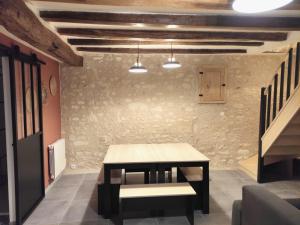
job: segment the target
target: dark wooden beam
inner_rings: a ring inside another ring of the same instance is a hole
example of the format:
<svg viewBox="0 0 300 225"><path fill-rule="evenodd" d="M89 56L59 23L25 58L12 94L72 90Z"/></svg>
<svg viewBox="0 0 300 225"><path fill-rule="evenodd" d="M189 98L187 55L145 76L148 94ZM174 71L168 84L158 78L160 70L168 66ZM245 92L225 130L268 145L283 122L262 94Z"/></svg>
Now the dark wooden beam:
<svg viewBox="0 0 300 225"><path fill-rule="evenodd" d="M139 42L131 40L118 40L96 39L79 39L71 38L67 41L72 45L83 45L87 46L94 45L104 46L111 45L137 45L138 42L142 45L160 45L169 44L172 42L164 41L139 41ZM260 46L264 45L264 42L249 42L243 41L245 42L231 41L224 42L220 41L174 41L173 39L172 44L175 45L183 45L214 46L245 46L249 47L254 46Z"/></svg>
<svg viewBox="0 0 300 225"><path fill-rule="evenodd" d="M92 24L111 25L120 25L127 26L137 24L143 24L149 27L164 27L171 24L180 26L182 28L201 27L220 28L238 28L257 29L288 30L300 30L300 17L279 17L246 16L224 15L207 15L175 14L153 14L117 13L78 12L66 11L41 11L40 15L44 20L54 22L86 23Z"/></svg>
<svg viewBox="0 0 300 225"><path fill-rule="evenodd" d="M149 0L91 0L38 0L41 2L54 2L59 3L86 4L102 6L125 7L129 7L139 9L161 9L165 10L169 9L182 10L182 9L189 10L232 10L232 4L233 0L222 1L218 0L203 1L201 0L163 0L165 1L157 0L151 0L149 3ZM300 10L300 0L294 0L292 3L280 9L281 10Z"/></svg>
<svg viewBox="0 0 300 225"><path fill-rule="evenodd" d="M163 0L165 1L157 0L152 0L150 3L149 0L138 0L140 1L132 0L76 0L39 0L37 1L44 2L66 3L77 4L84 4L104 6L123 7L130 7L147 9L151 8L151 9L155 8L162 9L175 9L180 8L180 9L184 8L188 10L189 9L205 9L216 10L232 9L232 0L228 0L227 2L220 3L220 0L211 0L210 2L206 1L196 0Z"/></svg>
<svg viewBox="0 0 300 225"><path fill-rule="evenodd" d="M166 39L201 40L205 39L210 40L246 40L269 41L282 41L287 40L287 33L281 32L274 32L270 33L264 32L236 32L214 31L174 31L134 30L123 30L101 29L77 28L58 28L57 30L60 34L64 35L85 37L100 38L119 38L117 39L127 38L125 39L131 38Z"/></svg>
<svg viewBox="0 0 300 225"><path fill-rule="evenodd" d="M68 64L76 66L81 66L83 63L83 57L76 55L72 49L54 33L45 27L34 14L26 5L22 0L0 0L0 24L9 32L26 42L40 50Z"/></svg>
<svg viewBox="0 0 300 225"><path fill-rule="evenodd" d="M247 53L247 50L243 49L173 49L174 54L240 54ZM137 49L135 48L109 48L89 47L78 47L77 50L80 51L90 52L111 53L126 53L133 54L137 53ZM145 54L170 54L170 49L142 49L144 48L140 49L140 53Z"/></svg>

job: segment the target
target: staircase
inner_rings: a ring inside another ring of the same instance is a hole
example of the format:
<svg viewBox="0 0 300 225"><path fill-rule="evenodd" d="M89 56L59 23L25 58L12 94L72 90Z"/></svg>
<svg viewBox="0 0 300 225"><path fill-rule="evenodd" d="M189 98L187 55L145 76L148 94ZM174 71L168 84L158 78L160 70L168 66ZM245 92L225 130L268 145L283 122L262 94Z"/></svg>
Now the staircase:
<svg viewBox="0 0 300 225"><path fill-rule="evenodd" d="M261 89L260 129L258 154L257 154L246 160L240 162L240 168L259 182L266 182L287 179L292 179L299 175L300 159L300 87L299 83L300 53L300 43L298 43L295 49L291 48L285 61L281 65L271 82L268 86Z"/></svg>
<svg viewBox="0 0 300 225"><path fill-rule="evenodd" d="M240 169L242 170L252 178L255 180L257 180L258 162L258 154L256 154L251 157L245 160L239 162Z"/></svg>

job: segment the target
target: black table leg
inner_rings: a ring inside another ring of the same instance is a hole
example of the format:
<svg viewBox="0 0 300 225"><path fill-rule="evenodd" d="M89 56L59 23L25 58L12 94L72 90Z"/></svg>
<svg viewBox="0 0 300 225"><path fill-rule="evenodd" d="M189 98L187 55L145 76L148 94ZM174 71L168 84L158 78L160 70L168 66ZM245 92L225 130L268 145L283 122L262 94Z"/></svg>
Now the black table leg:
<svg viewBox="0 0 300 225"><path fill-rule="evenodd" d="M103 200L104 200L104 212L103 214L105 219L109 219L111 217L112 211L112 201L111 196L112 198L111 187L111 182L110 184L111 176L111 171L109 167L105 165L104 166L104 188L105 196Z"/></svg>
<svg viewBox="0 0 300 225"><path fill-rule="evenodd" d="M156 179L156 169L155 168L151 168L150 171L150 183L156 183L157 182Z"/></svg>
<svg viewBox="0 0 300 225"><path fill-rule="evenodd" d="M151 170L146 169L144 173L144 182L145 184L149 184L149 180L150 174L149 175L150 171Z"/></svg>
<svg viewBox="0 0 300 225"><path fill-rule="evenodd" d="M206 162L203 166L203 190L202 194L203 204L203 213L205 214L209 214L209 162Z"/></svg>
<svg viewBox="0 0 300 225"><path fill-rule="evenodd" d="M158 183L165 183L165 169L163 168L158 168Z"/></svg>

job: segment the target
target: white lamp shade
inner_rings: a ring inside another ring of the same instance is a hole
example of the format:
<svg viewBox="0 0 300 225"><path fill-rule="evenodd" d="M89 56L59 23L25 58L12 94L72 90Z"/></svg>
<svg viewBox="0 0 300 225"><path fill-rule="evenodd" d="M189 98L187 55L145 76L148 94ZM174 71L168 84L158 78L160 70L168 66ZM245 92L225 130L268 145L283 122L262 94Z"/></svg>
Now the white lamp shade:
<svg viewBox="0 0 300 225"><path fill-rule="evenodd" d="M294 0L235 0L233 4L233 9L236 11L243 13L257 13L269 11L280 8L292 2Z"/></svg>
<svg viewBox="0 0 300 225"><path fill-rule="evenodd" d="M140 62L138 63L137 61L129 70L130 73L147 73L148 71Z"/></svg>
<svg viewBox="0 0 300 225"><path fill-rule="evenodd" d="M173 69L180 68L181 66L181 64L179 62L178 63L174 57L173 58L169 58L167 62L164 64L163 63L163 68L168 69Z"/></svg>

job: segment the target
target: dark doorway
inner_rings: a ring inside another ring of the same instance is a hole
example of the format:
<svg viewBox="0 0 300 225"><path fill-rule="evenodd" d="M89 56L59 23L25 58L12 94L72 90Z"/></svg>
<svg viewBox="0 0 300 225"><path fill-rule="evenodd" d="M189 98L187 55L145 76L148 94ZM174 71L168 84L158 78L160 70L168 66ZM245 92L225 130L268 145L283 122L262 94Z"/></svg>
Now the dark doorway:
<svg viewBox="0 0 300 225"><path fill-rule="evenodd" d="M41 65L43 62L39 60L35 54L28 55L21 52L18 46L7 47L0 44L0 56L8 58L8 66L9 72L6 72L9 77L9 83L5 74L5 102L5 106L11 106L11 113L7 114L7 117L11 116L10 120L7 124L12 126L10 135L6 135L6 137L12 137L11 143L5 147L8 147L12 142L13 150L14 178L15 188L14 192L16 217L16 225L22 225L35 208L45 196L44 176L43 155L43 131L41 77ZM1 124L5 121L4 114L0 109ZM7 105L8 99L11 102ZM9 98L7 98L8 94L9 91ZM12 170L9 170L9 175Z"/></svg>
<svg viewBox="0 0 300 225"><path fill-rule="evenodd" d="M45 194L44 182L43 151L43 136L42 113L41 78L41 73L40 62L35 55L25 55L19 52L19 48L15 47L13 55L9 57L10 84L11 90L12 128L13 126L13 141L15 172L15 185L16 207L16 225L24 224L23 223L43 198Z"/></svg>
<svg viewBox="0 0 300 225"><path fill-rule="evenodd" d="M8 191L8 184L7 165L6 144L5 123L4 101L3 82L3 78L2 61L0 56L0 200L0 223L7 224L9 220L9 212Z"/></svg>

